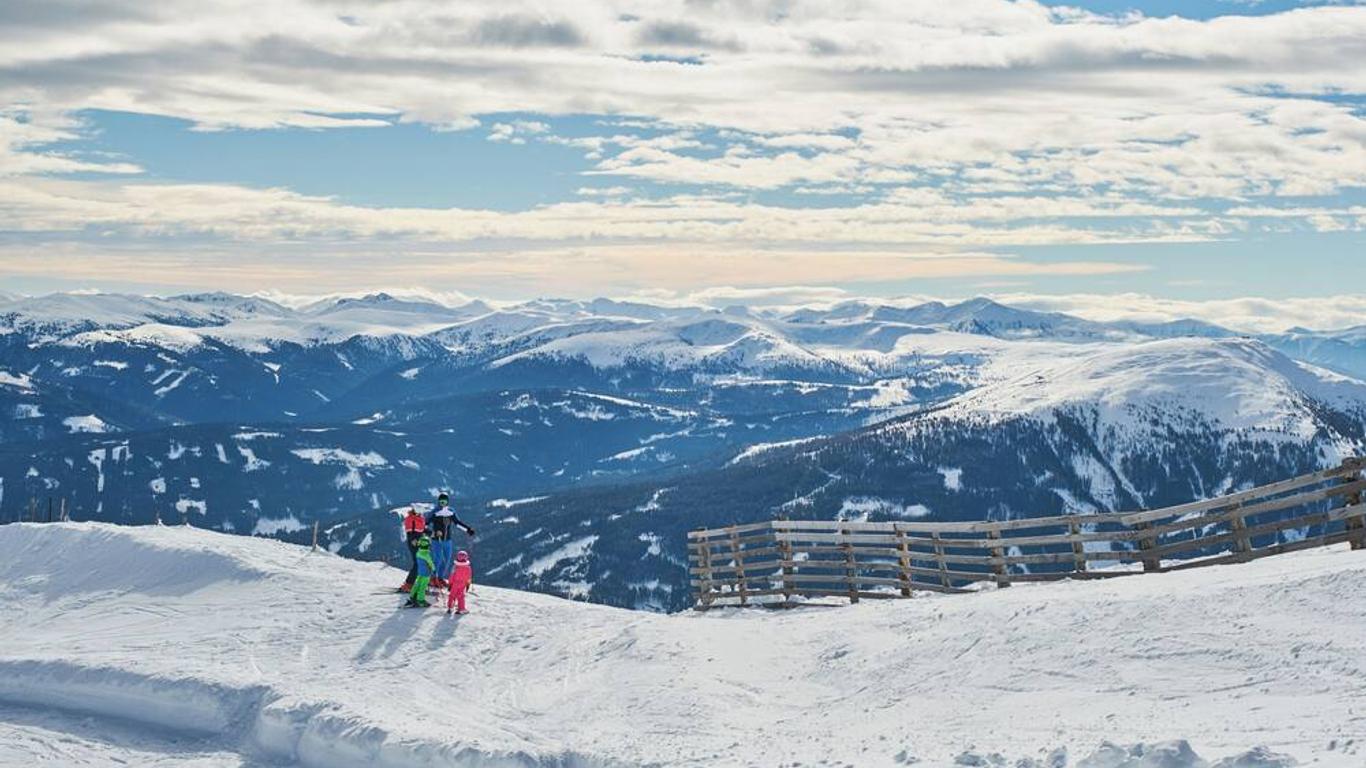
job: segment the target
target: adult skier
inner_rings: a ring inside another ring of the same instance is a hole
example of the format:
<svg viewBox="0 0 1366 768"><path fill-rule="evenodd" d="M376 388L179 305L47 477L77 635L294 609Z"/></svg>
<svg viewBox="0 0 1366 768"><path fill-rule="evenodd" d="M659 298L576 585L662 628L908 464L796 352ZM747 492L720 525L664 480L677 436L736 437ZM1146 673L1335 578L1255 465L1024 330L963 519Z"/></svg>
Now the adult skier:
<svg viewBox="0 0 1366 768"><path fill-rule="evenodd" d="M435 568L433 583L442 588L448 587L453 561L452 527L462 528L470 538L475 536L475 530L470 526L459 519L450 505L450 496L443 491L437 498L437 505L428 522L428 527L432 541L432 549Z"/></svg>
<svg viewBox="0 0 1366 768"><path fill-rule="evenodd" d="M418 512L415 506L411 506L403 520L403 526L406 543L410 553L410 569L403 585L398 591L402 593L410 592L418 574L417 541L426 533L426 518Z"/></svg>
<svg viewBox="0 0 1366 768"><path fill-rule="evenodd" d="M423 535L417 540L416 558L418 566L418 573L408 600L403 607L415 607L424 608L431 607L426 595L430 579L434 570L434 566L431 554L431 541L428 536Z"/></svg>

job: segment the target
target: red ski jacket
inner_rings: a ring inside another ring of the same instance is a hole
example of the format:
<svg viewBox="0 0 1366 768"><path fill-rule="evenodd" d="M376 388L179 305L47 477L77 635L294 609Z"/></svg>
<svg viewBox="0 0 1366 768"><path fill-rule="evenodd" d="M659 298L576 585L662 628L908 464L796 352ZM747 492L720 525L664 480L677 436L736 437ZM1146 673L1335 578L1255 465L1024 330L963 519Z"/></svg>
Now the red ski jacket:
<svg viewBox="0 0 1366 768"><path fill-rule="evenodd" d="M426 526L425 517L420 514L409 514L404 517L403 522L405 533L411 534L424 532Z"/></svg>
<svg viewBox="0 0 1366 768"><path fill-rule="evenodd" d="M467 560L466 562L457 562L454 566L452 573L451 580L452 586L459 588L467 588L472 580L472 569L470 564Z"/></svg>

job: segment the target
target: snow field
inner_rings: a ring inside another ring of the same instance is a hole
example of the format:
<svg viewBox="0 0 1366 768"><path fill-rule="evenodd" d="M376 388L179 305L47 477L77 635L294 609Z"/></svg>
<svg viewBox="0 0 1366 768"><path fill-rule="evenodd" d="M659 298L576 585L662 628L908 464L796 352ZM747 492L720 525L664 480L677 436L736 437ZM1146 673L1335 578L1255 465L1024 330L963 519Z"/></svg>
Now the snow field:
<svg viewBox="0 0 1366 768"><path fill-rule="evenodd" d="M270 541L187 528L73 523L0 526L0 702L0 757L44 749L44 736L78 714L185 741L185 756L209 764L326 766L907 765L1046 765L1065 751L1082 768L1195 768L1260 746L1321 767L1358 768L1366 703L1366 554L1338 548L1297 553L1246 564L1099 582L1070 582L961 595L786 611L728 610L660 616L477 585L468 617L396 609L401 571ZM98 728L85 728L72 750L138 750L137 744L101 743ZM1245 755L1256 768L1289 764ZM1103 741L1157 746L1097 749Z"/></svg>

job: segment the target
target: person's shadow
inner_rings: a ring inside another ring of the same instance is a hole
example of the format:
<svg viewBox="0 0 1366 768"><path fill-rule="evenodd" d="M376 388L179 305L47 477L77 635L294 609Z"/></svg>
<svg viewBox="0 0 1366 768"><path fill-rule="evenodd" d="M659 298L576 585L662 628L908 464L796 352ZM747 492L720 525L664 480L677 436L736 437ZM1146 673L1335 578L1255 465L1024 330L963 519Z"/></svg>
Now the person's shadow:
<svg viewBox="0 0 1366 768"><path fill-rule="evenodd" d="M428 644L429 649L434 650L442 647L448 644L454 636L462 615L457 614L450 616L441 616L437 627L430 637Z"/></svg>
<svg viewBox="0 0 1366 768"><path fill-rule="evenodd" d="M363 664L377 658L389 658L416 632L425 612L437 609L410 609L402 608L397 610L382 622L353 658L356 663Z"/></svg>

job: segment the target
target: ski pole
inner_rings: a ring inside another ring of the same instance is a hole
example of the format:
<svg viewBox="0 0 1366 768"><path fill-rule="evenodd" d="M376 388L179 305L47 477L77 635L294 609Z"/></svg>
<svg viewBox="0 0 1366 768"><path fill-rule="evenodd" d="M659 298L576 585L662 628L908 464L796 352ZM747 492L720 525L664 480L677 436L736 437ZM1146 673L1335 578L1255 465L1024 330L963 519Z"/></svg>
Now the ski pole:
<svg viewBox="0 0 1366 768"><path fill-rule="evenodd" d="M475 560L475 547L474 543L476 537L472 533L467 535L468 540L471 565L471 571ZM473 593L474 589L474 585L471 577L471 582L467 588L468 592Z"/></svg>

